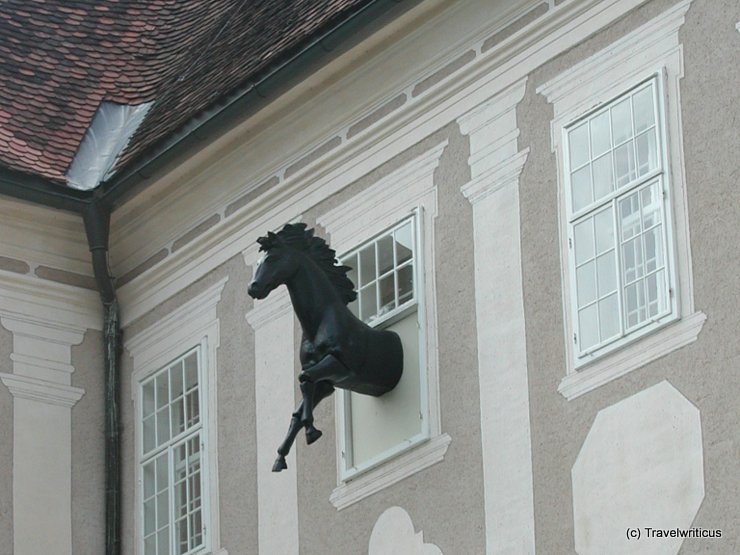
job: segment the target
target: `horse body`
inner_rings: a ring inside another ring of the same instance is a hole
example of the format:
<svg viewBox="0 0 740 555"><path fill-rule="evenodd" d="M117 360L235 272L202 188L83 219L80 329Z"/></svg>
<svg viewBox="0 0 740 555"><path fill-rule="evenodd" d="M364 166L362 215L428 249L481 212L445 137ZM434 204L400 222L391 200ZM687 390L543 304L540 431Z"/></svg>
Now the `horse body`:
<svg viewBox="0 0 740 555"><path fill-rule="evenodd" d="M301 373L299 377L303 399L293 416L287 437L278 450L278 457L272 470L279 471L287 467L285 458L300 428L305 427L309 445L322 435L313 425L313 410L320 401L333 393L335 387L373 396L379 396L393 389L400 379L403 365L403 352L400 338L393 332L373 329L355 317L345 305L356 297L353 285L345 275L349 268L335 265L334 253L323 240L313 236L313 230L305 231L305 224L288 224L279 232L257 240L266 254L256 271L254 279L249 287L249 295L258 299L264 298L281 283L287 286L295 312L301 324L303 335L300 349Z"/></svg>

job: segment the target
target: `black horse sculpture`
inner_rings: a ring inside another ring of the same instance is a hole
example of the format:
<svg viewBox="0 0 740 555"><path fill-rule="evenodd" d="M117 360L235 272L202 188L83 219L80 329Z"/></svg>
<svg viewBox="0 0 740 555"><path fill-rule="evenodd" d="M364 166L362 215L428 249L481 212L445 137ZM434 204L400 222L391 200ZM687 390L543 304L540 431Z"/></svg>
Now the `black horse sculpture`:
<svg viewBox="0 0 740 555"><path fill-rule="evenodd" d="M285 458L301 428L305 427L308 445L314 442L323 434L313 426L313 410L319 402L333 393L336 387L368 395L379 396L393 389L401 378L403 364L403 352L400 338L393 332L372 329L353 315L346 305L357 297L352 281L346 276L349 267L337 265L335 253L323 239L314 236L314 229L307 230L305 224L287 224L277 233L270 232L257 240L265 254L256 269L254 278L248 288L249 295L256 299L264 299L274 289L283 283L287 286L294 310L301 324L303 337L300 349L301 372L299 378L303 400L293 414L287 436L278 449L278 456L272 470L278 472L288 467Z"/></svg>

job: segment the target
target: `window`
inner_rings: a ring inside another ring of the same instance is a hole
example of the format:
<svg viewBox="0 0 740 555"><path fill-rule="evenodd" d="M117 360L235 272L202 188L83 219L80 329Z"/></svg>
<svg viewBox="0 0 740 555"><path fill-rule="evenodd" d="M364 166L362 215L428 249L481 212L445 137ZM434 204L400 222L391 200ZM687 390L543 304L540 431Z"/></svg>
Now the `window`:
<svg viewBox="0 0 740 555"><path fill-rule="evenodd" d="M558 180L566 365L566 373L557 390L570 400L696 340L707 316L694 308L687 193L684 168L679 85L683 74L682 48L678 33L691 2L681 1L613 43L536 88L553 105L552 146L559 162Z"/></svg>
<svg viewBox="0 0 740 555"><path fill-rule="evenodd" d="M134 360L131 387L135 428L134 451L130 455L136 461L135 508L135 554L140 555L226 555L226 550L220 547L217 424L217 352L219 344L219 322L216 308L228 277L212 285L155 323L127 339L125 345Z"/></svg>
<svg viewBox="0 0 740 555"><path fill-rule="evenodd" d="M201 416L201 369L203 364L200 346L196 347L141 383L141 416L142 426L140 467L143 475L141 498L143 502L143 553L147 555L178 554L193 553L204 545L202 454L205 442Z"/></svg>
<svg viewBox="0 0 740 555"><path fill-rule="evenodd" d="M404 368L401 380L394 390L378 398L352 394L338 389L335 398L337 441L337 486L330 496L331 503L339 510L442 460L451 440L450 436L442 432L439 402L436 304L435 299L435 242L434 238L437 198L433 175L447 142L443 141L388 174L346 201L318 218L317 223L329 234L331 247L338 252L343 263L355 268L350 276L358 289L358 299L348 307L370 326L395 330L402 339L404 350Z"/></svg>
<svg viewBox="0 0 740 555"><path fill-rule="evenodd" d="M344 435L340 440L342 447L342 478L348 478L426 439L428 435L424 416L427 412L422 392L425 384L419 365L419 296L416 291L418 250L416 246L416 217L411 217L364 244L341 258L342 263L354 268L348 275L357 288L358 298L348 306L356 316L372 327L394 331L401 337L404 349L404 370L401 380L394 390L378 398L349 392L343 394L344 422Z"/></svg>
<svg viewBox="0 0 740 555"><path fill-rule="evenodd" d="M619 346L627 338L649 331L675 315L672 293L674 279L668 254L666 217L667 181L664 169L663 136L660 121L658 79L654 77L565 129L567 150L566 178L568 198L569 256L574 283L573 301L574 341L577 349L578 365L588 362L591 355Z"/></svg>

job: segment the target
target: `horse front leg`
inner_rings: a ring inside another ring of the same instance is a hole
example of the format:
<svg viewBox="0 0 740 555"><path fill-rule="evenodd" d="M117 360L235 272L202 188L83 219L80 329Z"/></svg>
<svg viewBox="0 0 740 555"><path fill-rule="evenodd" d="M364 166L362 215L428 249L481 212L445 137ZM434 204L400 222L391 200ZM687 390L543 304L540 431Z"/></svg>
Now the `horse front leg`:
<svg viewBox="0 0 740 555"><path fill-rule="evenodd" d="M348 372L347 367L331 354L329 354L316 364L306 369L299 375L300 387L304 398L302 420L303 425L306 427L306 435L308 445L312 443L321 437L322 433L313 426L313 408L323 397L314 402L314 397L316 393L316 388L323 384L327 384L330 389L329 395L334 389L330 382L335 382L338 378L346 376Z"/></svg>
<svg viewBox="0 0 740 555"><path fill-rule="evenodd" d="M297 435L303 426L301 422L301 418L303 411L304 400L303 399L292 416L288 432L285 439L277 450L278 456L272 468L272 472L279 472L287 468L287 464L285 459L291 448Z"/></svg>
<svg viewBox="0 0 740 555"><path fill-rule="evenodd" d="M278 456L272 468L272 472L279 472L287 468L286 458L292 446L297 435L303 426L302 420L304 401L303 399L292 416L288 432L285 439L278 449ZM334 391L334 387L326 381L317 383L313 393L313 407L315 408L321 400L331 395ZM314 429L319 435L312 440L314 441L320 437L321 433Z"/></svg>

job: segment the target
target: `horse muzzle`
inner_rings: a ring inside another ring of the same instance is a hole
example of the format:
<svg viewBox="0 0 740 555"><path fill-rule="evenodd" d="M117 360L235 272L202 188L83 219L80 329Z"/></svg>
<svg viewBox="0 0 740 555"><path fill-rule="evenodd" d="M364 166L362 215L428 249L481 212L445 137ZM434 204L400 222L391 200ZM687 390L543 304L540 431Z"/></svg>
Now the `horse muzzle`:
<svg viewBox="0 0 740 555"><path fill-rule="evenodd" d="M247 292L249 296L255 299L259 300L263 299L268 296L269 291L266 287L254 281L249 284Z"/></svg>

